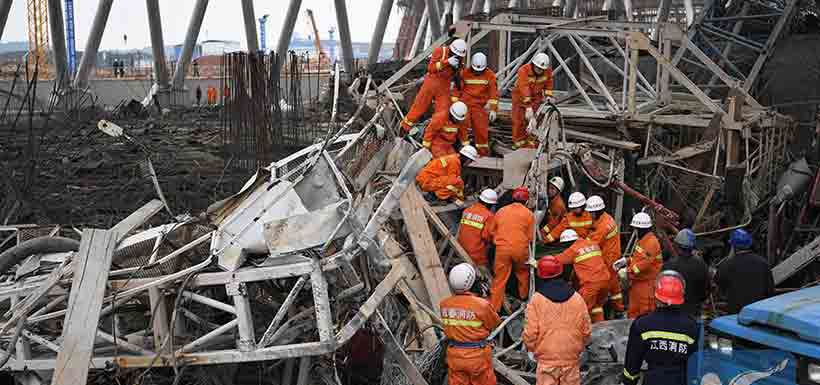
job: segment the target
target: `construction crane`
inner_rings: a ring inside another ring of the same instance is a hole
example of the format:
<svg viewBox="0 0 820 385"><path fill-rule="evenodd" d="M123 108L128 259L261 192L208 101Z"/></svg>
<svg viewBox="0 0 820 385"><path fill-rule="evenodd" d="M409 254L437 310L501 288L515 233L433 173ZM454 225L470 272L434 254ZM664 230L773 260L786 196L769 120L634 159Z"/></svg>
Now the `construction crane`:
<svg viewBox="0 0 820 385"><path fill-rule="evenodd" d="M266 14L261 17L258 20L260 28L260 42L261 52L265 52L267 48L266 45L266 23L270 15Z"/></svg>
<svg viewBox="0 0 820 385"><path fill-rule="evenodd" d="M29 71L33 72L36 64L38 70L39 77L44 77L48 72L48 52L49 46L48 17L47 0L27 0L27 7L28 29L28 45L29 43L28 57Z"/></svg>
<svg viewBox="0 0 820 385"><path fill-rule="evenodd" d="M74 10L74 0L65 0L65 9L66 39L68 55L68 63L69 77L73 77L76 70L76 56L75 33Z"/></svg>
<svg viewBox="0 0 820 385"><path fill-rule="evenodd" d="M314 35L314 42L317 53L320 59L326 59L328 58L327 54L323 51L320 38L319 31L316 24L313 11L310 9L305 9L311 23Z"/></svg>

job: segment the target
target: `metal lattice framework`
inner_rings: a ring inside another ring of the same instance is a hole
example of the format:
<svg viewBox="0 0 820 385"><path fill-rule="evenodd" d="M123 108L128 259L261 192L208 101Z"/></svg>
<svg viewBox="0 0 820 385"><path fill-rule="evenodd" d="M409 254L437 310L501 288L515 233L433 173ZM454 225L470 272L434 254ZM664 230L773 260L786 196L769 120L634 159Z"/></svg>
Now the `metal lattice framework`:
<svg viewBox="0 0 820 385"><path fill-rule="evenodd" d="M44 77L48 72L49 33L48 30L48 15L47 0L27 0L27 27L29 48L28 57L29 70L32 74L36 66L40 77Z"/></svg>

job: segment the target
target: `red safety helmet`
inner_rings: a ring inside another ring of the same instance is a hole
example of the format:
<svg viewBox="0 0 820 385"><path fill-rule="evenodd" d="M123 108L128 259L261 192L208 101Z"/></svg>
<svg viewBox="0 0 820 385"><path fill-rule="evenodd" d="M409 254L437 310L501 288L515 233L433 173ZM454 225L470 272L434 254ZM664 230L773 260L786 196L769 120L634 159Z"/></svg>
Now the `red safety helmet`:
<svg viewBox="0 0 820 385"><path fill-rule="evenodd" d="M667 270L660 273L656 279L655 288L655 298L659 301L668 305L680 305L684 303L685 283L684 277L675 271Z"/></svg>
<svg viewBox="0 0 820 385"><path fill-rule="evenodd" d="M553 278L561 275L563 271L563 267L559 260L553 256L549 255L539 259L538 263L537 274L539 278L546 279Z"/></svg>
<svg viewBox="0 0 820 385"><path fill-rule="evenodd" d="M512 193L512 196L513 200L520 202L524 202L528 201L529 197L529 193L527 187L525 186L522 186L515 188Z"/></svg>

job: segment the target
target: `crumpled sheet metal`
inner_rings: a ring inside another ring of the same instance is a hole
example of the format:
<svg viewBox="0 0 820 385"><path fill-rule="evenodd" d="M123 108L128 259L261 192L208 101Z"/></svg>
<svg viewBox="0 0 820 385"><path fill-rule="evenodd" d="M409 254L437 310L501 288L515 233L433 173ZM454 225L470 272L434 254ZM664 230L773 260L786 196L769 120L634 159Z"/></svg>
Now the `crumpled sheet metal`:
<svg viewBox="0 0 820 385"><path fill-rule="evenodd" d="M334 240L346 237L353 230L347 221L334 236L333 233L338 225L343 220L349 204L348 199L317 210L306 213L264 223L264 235L268 249L272 257L314 247L322 246L332 234ZM373 199L365 199L357 208L354 214L360 223L365 223L373 209Z"/></svg>

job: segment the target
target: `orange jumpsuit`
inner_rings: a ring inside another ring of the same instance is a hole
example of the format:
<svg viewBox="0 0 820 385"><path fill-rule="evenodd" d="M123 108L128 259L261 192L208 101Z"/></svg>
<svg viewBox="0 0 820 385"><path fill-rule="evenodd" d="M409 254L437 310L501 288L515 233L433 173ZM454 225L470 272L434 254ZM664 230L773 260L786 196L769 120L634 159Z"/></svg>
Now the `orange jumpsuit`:
<svg viewBox="0 0 820 385"><path fill-rule="evenodd" d="M494 275L491 285L490 294L490 301L496 311L500 310L505 296L505 290L507 282L514 268L518 284L519 298L526 298L529 291L529 267L526 263L529 257L529 244L533 240L534 222L534 215L527 207L520 203L515 202L500 209L496 214L490 227L490 235L496 248Z"/></svg>
<svg viewBox="0 0 820 385"><path fill-rule="evenodd" d="M541 230L541 234L542 238L546 239L548 234L550 234L552 228L554 228L560 224L567 212L565 204L560 194L552 198L550 201L548 209L547 222Z"/></svg>
<svg viewBox="0 0 820 385"><path fill-rule="evenodd" d="M482 266L487 266L488 262L487 249L487 244L490 238L490 226L493 219L494 215L485 205L479 202L465 209L462 215L458 232L458 241L472 259L475 264Z"/></svg>
<svg viewBox="0 0 820 385"><path fill-rule="evenodd" d="M402 122L402 127L406 133L428 109L433 101L435 102L435 111L448 111L450 104L449 99L451 79L455 73L455 69L447 62L451 52L447 46L442 46L433 50L427 69L427 73L421 89L416 96L412 105Z"/></svg>
<svg viewBox="0 0 820 385"><path fill-rule="evenodd" d="M216 100L217 98L216 94L216 90L214 87L210 86L207 90L207 96L208 104L216 104Z"/></svg>
<svg viewBox="0 0 820 385"><path fill-rule="evenodd" d="M527 306L524 331L522 335L522 339L528 351L533 353L538 363L536 378L536 385L581 385L579 359L591 334L591 323L586 304L583 299L578 293L574 293L570 299L562 303L557 303L536 292Z"/></svg>
<svg viewBox="0 0 820 385"><path fill-rule="evenodd" d="M550 243L560 239L560 235L563 231L571 228L578 234L579 238L586 238L592 228L593 222L591 215L587 212L583 210L582 214L578 215L573 212L568 212L558 224L551 229L549 233L541 233L545 243Z"/></svg>
<svg viewBox="0 0 820 385"><path fill-rule="evenodd" d="M511 113L512 125L512 136L514 149L521 148L537 148L537 140L533 137L527 134L526 130L528 122L526 121L525 112L528 107L532 108L534 113L545 97L552 96L553 84L553 75L552 68L548 68L539 76L535 74L532 62L521 67L517 72L517 79L512 92L512 109Z"/></svg>
<svg viewBox="0 0 820 385"><path fill-rule="evenodd" d="M628 316L633 319L637 317L651 312L655 310L654 286L656 277L660 272L662 268L662 257L660 244L654 233L649 232L640 239L636 245L631 257L628 260L627 273L631 283L629 295L629 301Z"/></svg>
<svg viewBox="0 0 820 385"><path fill-rule="evenodd" d="M484 108L488 103L493 111L498 112L498 92L496 76L494 72L488 68L479 73L474 72L471 68L466 68L461 71L461 91L454 90L451 99L452 102L461 101L465 103L468 107L469 114L467 119L473 131L475 138L476 148L481 156L490 156L489 139L489 118L488 111Z"/></svg>
<svg viewBox="0 0 820 385"><path fill-rule="evenodd" d="M604 321L603 306L606 301L610 276L609 271L604 262L601 249L595 242L580 237L572 245L556 257L563 265L572 264L580 287L579 292L587 306L592 322Z"/></svg>
<svg viewBox="0 0 820 385"><path fill-rule="evenodd" d="M445 334L448 340L447 356L448 374L448 382L452 385L496 385L496 379L492 363L492 346L485 341L489 335L500 323L500 318L487 301L470 293L466 293L446 298L440 302L441 315Z"/></svg>
<svg viewBox="0 0 820 385"><path fill-rule="evenodd" d="M424 147L429 149L435 158L454 153L456 152L453 146L457 139L464 145L469 145L467 129L467 119L461 122L454 121L450 119L449 109L445 111L438 111L434 114L430 123L424 131L423 141L422 143Z"/></svg>
<svg viewBox="0 0 820 385"><path fill-rule="evenodd" d="M416 180L423 192L433 192L440 200L447 200L455 197L463 200L463 195L464 183L461 177L461 162L458 154L452 154L431 160L417 175Z"/></svg>
<svg viewBox="0 0 820 385"><path fill-rule="evenodd" d="M588 237L592 241L598 244L602 251L604 261L607 266L610 273L609 290L608 298L613 309L619 312L623 312L624 308L619 278L617 272L612 268L612 264L620 258L621 254L621 246L619 228L613 217L606 212L602 212L597 220L593 223L592 230Z"/></svg>

